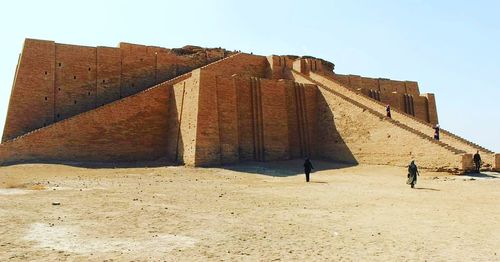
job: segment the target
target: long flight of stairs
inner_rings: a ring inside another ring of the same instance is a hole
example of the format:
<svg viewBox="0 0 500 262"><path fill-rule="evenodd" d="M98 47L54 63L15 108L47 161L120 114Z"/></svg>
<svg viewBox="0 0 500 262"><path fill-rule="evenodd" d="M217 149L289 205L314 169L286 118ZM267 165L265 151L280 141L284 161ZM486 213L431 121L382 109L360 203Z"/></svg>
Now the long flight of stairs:
<svg viewBox="0 0 500 262"><path fill-rule="evenodd" d="M473 154L478 150L483 156L483 160L486 167L491 167L493 163L493 152L485 148L464 139L446 130L441 129L441 136L439 141L433 140L433 135L434 131L431 124L424 122L396 109L392 109L392 119L386 118L386 120L401 128L409 131L428 141L438 144L449 151L454 154ZM380 117L385 117L385 105L378 101L365 96L354 91L343 85L331 77L314 72L309 72L309 76L296 71L291 72L297 77L302 78L317 85L321 88L370 112Z"/></svg>
<svg viewBox="0 0 500 262"><path fill-rule="evenodd" d="M469 153L475 153L476 149L480 151L480 153L489 154L493 154L494 152L483 147L479 145L467 140L447 130L441 128L440 130L441 140L447 141ZM409 125L416 125L419 130L426 131L432 133L432 124L423 121L415 117L392 107L391 111L395 112L394 118L400 121ZM318 74L313 72L310 76L317 81L325 83L321 81L323 77L323 79L331 83L342 86L345 89L355 94L363 99L368 100L385 108L385 104L379 101L372 99L370 99L364 96L354 92L350 89L331 77L330 76Z"/></svg>

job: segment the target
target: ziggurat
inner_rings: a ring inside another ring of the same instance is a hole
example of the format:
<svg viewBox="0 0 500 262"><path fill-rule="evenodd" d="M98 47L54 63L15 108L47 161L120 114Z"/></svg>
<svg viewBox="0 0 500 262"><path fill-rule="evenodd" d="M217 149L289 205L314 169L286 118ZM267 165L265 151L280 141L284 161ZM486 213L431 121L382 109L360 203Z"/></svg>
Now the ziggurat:
<svg viewBox="0 0 500 262"><path fill-rule="evenodd" d="M359 163L404 166L413 158L421 168L457 172L464 172L472 168L472 154L479 150L488 169L499 169L500 155L472 143L445 130L441 130L441 141L434 141L432 125L439 123L434 94L420 94L417 82L336 74L332 63L318 58L290 56L263 56L229 51L219 48L210 49L191 46L173 49L122 43L117 48L68 45L49 41L26 39L19 59L9 104L7 118L0 146L0 164L10 164L24 162L94 162L103 163L153 161L194 166L215 166L247 161L273 161L307 157L354 164ZM392 118L385 117L385 104L392 106Z"/></svg>

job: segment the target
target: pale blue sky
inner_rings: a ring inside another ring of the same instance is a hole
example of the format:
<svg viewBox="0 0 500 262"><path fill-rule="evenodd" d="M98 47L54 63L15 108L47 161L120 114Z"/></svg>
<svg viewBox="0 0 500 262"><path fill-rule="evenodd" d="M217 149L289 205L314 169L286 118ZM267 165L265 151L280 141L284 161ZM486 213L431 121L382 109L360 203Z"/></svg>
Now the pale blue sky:
<svg viewBox="0 0 500 262"><path fill-rule="evenodd" d="M498 104L500 97L500 15L500 1L435 1L431 0L367 1L259 1L90 1L1 1L0 6L0 34L3 38L0 53L0 129L3 130L8 102L18 57L24 38L47 39L62 43L97 46L116 46L120 41L167 47L179 47L190 44L208 47L222 47L265 55L274 54L289 54L317 56L336 63L336 73L350 73L366 76L418 81L422 92L436 93L439 118L442 127L500 153L500 110Z"/></svg>

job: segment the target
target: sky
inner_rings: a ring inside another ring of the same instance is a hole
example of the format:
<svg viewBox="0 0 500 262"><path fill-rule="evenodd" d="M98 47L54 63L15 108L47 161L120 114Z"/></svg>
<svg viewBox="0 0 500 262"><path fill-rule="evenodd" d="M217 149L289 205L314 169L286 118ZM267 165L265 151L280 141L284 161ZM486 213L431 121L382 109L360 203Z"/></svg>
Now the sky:
<svg viewBox="0 0 500 262"><path fill-rule="evenodd" d="M17 61L25 38L52 40L59 43L95 46L117 46L119 42L126 42L166 47L181 47L188 44L206 47L220 47L263 55L309 55L319 57L335 63L335 73L418 81L421 93L435 93L440 126L496 152L500 152L500 41L500 1L449 1L445 0L343 1L293 0L211 1L207 0L175 1L91 1L24 1L20 0L0 2L0 34L2 38L0 52L0 131L3 129Z"/></svg>

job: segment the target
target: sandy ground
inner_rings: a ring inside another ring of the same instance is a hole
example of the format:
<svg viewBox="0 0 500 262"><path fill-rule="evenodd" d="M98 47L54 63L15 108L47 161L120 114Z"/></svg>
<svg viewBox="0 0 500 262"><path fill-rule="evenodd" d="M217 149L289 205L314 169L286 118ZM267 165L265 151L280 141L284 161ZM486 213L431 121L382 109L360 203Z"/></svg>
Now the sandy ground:
<svg viewBox="0 0 500 262"><path fill-rule="evenodd" d="M500 175L494 172L475 177L423 172L415 190L405 184L406 174L405 169L385 166L365 166L345 167L316 161L311 183L306 183L300 169L301 161L252 164L210 169L175 167L141 168L84 168L61 165L20 165L0 168L0 261L42 260L91 261L221 261L426 261L500 261Z"/></svg>

